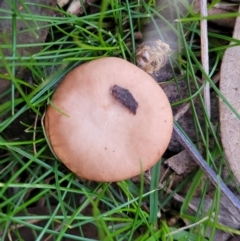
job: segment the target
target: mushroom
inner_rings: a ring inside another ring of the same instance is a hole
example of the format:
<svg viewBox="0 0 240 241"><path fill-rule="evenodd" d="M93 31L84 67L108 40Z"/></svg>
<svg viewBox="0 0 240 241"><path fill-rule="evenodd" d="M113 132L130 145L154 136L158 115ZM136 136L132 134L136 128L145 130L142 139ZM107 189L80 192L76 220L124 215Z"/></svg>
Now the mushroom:
<svg viewBox="0 0 240 241"><path fill-rule="evenodd" d="M137 175L151 168L161 157L165 151L169 143L171 137L173 126L173 120L171 108L168 99L163 91L152 77L139 68L125 60L114 57L108 57L99 59L80 65L68 73L55 92L46 112L45 121L45 128L48 140L56 156L73 172L80 177L89 180L105 182L113 182L127 179Z"/></svg>

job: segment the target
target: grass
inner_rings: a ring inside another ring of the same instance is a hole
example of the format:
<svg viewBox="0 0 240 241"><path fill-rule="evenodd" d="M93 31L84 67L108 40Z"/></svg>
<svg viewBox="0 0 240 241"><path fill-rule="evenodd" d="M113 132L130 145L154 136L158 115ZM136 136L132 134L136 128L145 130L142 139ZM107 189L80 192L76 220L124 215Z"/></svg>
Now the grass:
<svg viewBox="0 0 240 241"><path fill-rule="evenodd" d="M17 11L16 0L6 2L12 6L12 10L0 9L0 13L4 13L0 20L9 19L12 23L12 44L6 43L1 45L0 52L1 65L5 70L0 77L13 83L0 97L11 95L10 99L4 101L0 107L0 156L0 240L27 240L21 236L26 232L30 240L133 240L139 241L170 240L205 240L210 227L209 240L213 240L216 230L239 234L237 230L220 224L218 220L220 206L220 193L218 189L213 190L213 202L208 212L204 212L204 203L210 183L203 176L203 172L199 170L188 177L169 193L168 186L171 181L171 177L160 186L159 184L162 159L153 168L149 179L142 175L137 183L130 180L114 183L95 183L78 179L58 161L50 151L41 122L46 108L57 84L67 72L81 63L106 56L118 56L135 63L136 44L134 38L134 32L142 32L145 38L159 38L172 45L172 41L167 34L170 29L178 41L174 47L179 50L170 60L174 68L176 85L179 77L185 80L188 87L188 97L173 103L172 107L189 102L193 113L196 133L198 133L198 143L202 143L205 151L205 159L219 175L226 163L220 141L218 124L214 127L211 120L205 115L205 128L199 121L194 100L199 99L202 111L206 113L201 92L204 84L199 84L197 77L205 74L200 63L199 26L200 17L185 0L173 1L157 7L155 1L109 1L109 4L97 5L95 13L88 14L86 8L84 16L78 17L66 13L63 9L57 8L57 14L49 17L34 14L31 9L35 3L20 1L25 11ZM205 76L213 91L224 99L212 78L219 70L219 65L224 51L232 37L209 31L210 75ZM33 43L17 44L17 22L20 18L28 26L21 32L30 32L38 39L38 28L49 27L48 41L42 43L37 41ZM173 209L172 204L175 195L190 182L191 184L179 208ZM193 214L189 214L188 207L196 191L200 189L200 202ZM33 48L42 47L40 51L32 55L18 56L17 49L27 47ZM26 82L25 78L15 78L19 68L28 69L32 82ZM167 10L178 21L172 22L166 19L163 14ZM85 237L89 224L91 228L90 234L97 232L96 238ZM149 24L153 27L147 32L143 32L145 24ZM176 217L176 223L169 225L169 217ZM179 3L186 10L183 15L179 10ZM160 20L165 23L163 28L157 27ZM11 49L11 54L4 54L4 49ZM15 125L22 130L15 135ZM196 91L192 92L190 85L195 85ZM51 6L40 6L45 9ZM218 164L213 163L218 158ZM230 173L230 180L234 180ZM214 145L209 142L213 139Z"/></svg>

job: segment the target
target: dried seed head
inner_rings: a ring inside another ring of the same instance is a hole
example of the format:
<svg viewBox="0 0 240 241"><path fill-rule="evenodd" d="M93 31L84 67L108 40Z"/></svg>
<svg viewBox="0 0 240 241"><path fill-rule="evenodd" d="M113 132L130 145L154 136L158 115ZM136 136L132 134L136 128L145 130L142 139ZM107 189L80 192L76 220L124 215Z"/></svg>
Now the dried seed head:
<svg viewBox="0 0 240 241"><path fill-rule="evenodd" d="M159 70L163 67L164 67L167 62L170 49L169 45L159 40L155 41L151 41L145 42L138 46L136 54L136 57L137 65L146 72L150 74L157 74Z"/></svg>

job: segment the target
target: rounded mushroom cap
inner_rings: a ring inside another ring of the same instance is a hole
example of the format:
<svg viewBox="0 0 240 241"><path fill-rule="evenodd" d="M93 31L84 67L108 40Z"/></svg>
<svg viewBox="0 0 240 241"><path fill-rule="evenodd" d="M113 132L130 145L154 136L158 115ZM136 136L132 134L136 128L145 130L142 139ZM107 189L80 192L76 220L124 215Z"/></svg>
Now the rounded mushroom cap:
<svg viewBox="0 0 240 241"><path fill-rule="evenodd" d="M173 125L173 120L171 108L168 100L165 94L152 77L134 65L122 59L113 57L109 57L92 61L81 65L68 73L57 89L52 98L52 104L48 107L45 118L45 127L48 138L53 150L59 159L73 172L78 176L89 180L107 182L119 181L133 177L150 168L156 163L163 154L167 147L171 137Z"/></svg>

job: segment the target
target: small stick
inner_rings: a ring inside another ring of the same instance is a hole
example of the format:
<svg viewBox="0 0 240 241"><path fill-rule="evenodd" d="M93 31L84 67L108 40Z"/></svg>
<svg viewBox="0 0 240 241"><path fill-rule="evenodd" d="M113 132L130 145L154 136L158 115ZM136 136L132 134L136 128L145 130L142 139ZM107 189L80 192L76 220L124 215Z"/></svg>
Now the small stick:
<svg viewBox="0 0 240 241"><path fill-rule="evenodd" d="M225 196L232 204L239 212L240 210L240 201L231 191L222 180L211 168L203 158L192 142L187 138L183 135L182 131L179 128L175 122L173 128L176 136L178 140L194 160L202 169L211 181L216 187L220 189Z"/></svg>
<svg viewBox="0 0 240 241"><path fill-rule="evenodd" d="M208 34L207 19L201 19L200 23L201 29L201 59L204 70L207 76L209 73L209 63L208 44ZM211 110L210 95L210 86L203 74L202 79L203 83L207 82L206 83L203 92L205 105L207 112L207 113L210 118L211 114ZM201 17L207 17L208 13L207 6L207 0L200 0L200 7Z"/></svg>

